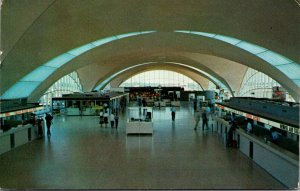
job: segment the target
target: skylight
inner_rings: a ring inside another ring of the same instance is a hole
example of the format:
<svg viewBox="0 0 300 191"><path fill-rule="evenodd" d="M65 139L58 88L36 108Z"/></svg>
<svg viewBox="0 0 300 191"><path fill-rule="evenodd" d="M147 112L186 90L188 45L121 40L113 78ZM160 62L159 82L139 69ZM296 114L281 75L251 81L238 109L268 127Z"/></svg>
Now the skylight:
<svg viewBox="0 0 300 191"><path fill-rule="evenodd" d="M40 82L18 82L8 90L11 90L6 92L5 93L2 97L2 99L14 99L19 98L28 97L33 90L38 86Z"/></svg>
<svg viewBox="0 0 300 191"><path fill-rule="evenodd" d="M242 41L240 43L236 44L237 47L241 47L240 48L245 50L253 54L256 54L261 53L266 51L267 49L264 48L253 44L248 42Z"/></svg>
<svg viewBox="0 0 300 191"><path fill-rule="evenodd" d="M231 44L244 50L262 59L271 65L275 67L283 73L289 78L298 86L300 86L299 84L300 76L300 68L299 70L300 65L297 63L284 56L272 51L260 46L244 41L231 37L217 34L194 31L180 30L176 30L173 32L189 34L193 34L201 36L203 36L215 39Z"/></svg>
<svg viewBox="0 0 300 191"><path fill-rule="evenodd" d="M68 52L68 53L73 55L76 56L80 55L96 47L94 44L90 43L85 45L84 45L80 47L74 49Z"/></svg>
<svg viewBox="0 0 300 191"><path fill-rule="evenodd" d="M226 42L230 44L234 45L240 42L241 42L241 40L234 38L221 35L215 35L213 38Z"/></svg>
<svg viewBox="0 0 300 191"><path fill-rule="evenodd" d="M90 43L94 45L96 46L100 46L104 44L108 43L112 41L116 40L118 39L114 36L109 37L105 38L98 40L97 40L93 42Z"/></svg>
<svg viewBox="0 0 300 191"><path fill-rule="evenodd" d="M75 58L75 56L70 54L65 53L63 54L62 54L52 59L44 64L44 66L46 66L58 68L60 67L74 58Z"/></svg>
<svg viewBox="0 0 300 191"><path fill-rule="evenodd" d="M39 85L46 79L55 71L60 67L67 63L78 56L94 48L110 42L124 38L145 34L157 32L155 31L143 31L141 32L135 32L117 35L101 39L95 41L81 46L73 49L54 58L45 63L29 73L25 76L18 82L8 89L1 97L1 99L10 99L28 97L37 87Z"/></svg>
<svg viewBox="0 0 300 191"><path fill-rule="evenodd" d="M157 32L155 31L142 31L140 32L135 32L117 35L101 39L94 41L73 49L54 58L45 63L31 72L25 76L19 81L7 90L1 97L1 99L7 99L27 97L46 79L54 72L60 67L67 63L78 56L84 53L97 47L116 40L133 36ZM253 54L262 59L271 65L275 67L283 73L289 78L299 87L300 85L300 69L299 64L277 53L267 49L254 44L231 37L218 34L194 31L182 30L175 30L174 32L180 33L191 34L207 37L222 41L233 45ZM225 88L227 87L216 78L202 71L202 73L221 87ZM107 79L96 88L99 88L101 84L105 84L112 79L114 76L109 79ZM130 69L130 67L124 70Z"/></svg>
<svg viewBox="0 0 300 191"><path fill-rule="evenodd" d="M134 33L130 33L118 35L115 36L119 39L124 38L132 36L140 35L142 33L138 32L132 32Z"/></svg>
<svg viewBox="0 0 300 191"><path fill-rule="evenodd" d="M292 63L293 61L283 56L271 51L267 51L262 53L257 54L257 56L261 58L274 66L285 64Z"/></svg>
<svg viewBox="0 0 300 191"><path fill-rule="evenodd" d="M43 81L53 73L57 68L46 66L41 66L39 67L21 79L20 81L30 81L39 82Z"/></svg>
<svg viewBox="0 0 300 191"><path fill-rule="evenodd" d="M299 79L300 77L300 65L296 64L283 64L285 65L280 65L276 66L277 68L285 74L289 76L292 79Z"/></svg>

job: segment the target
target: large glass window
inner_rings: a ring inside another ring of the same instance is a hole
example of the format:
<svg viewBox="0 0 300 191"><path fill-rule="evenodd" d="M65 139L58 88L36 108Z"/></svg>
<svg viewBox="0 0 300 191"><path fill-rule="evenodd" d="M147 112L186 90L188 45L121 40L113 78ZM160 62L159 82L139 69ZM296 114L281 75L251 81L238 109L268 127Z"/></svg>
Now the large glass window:
<svg viewBox="0 0 300 191"><path fill-rule="evenodd" d="M203 32L193 31L179 30L174 31L176 32L190 34L198 35L207 37L219 40L233 45L253 54L267 62L273 66L278 69L294 82L296 85L300 86L300 65L292 60L284 56L272 51L258 45L253 44L249 42L243 41L242 40L231 37L218 34L209 33Z"/></svg>
<svg viewBox="0 0 300 191"><path fill-rule="evenodd" d="M164 87L182 87L186 90L191 90L201 91L203 90L201 86L196 82L190 78L186 76L176 72L164 70L152 70L154 71L149 71L138 74L128 79L121 84L120 87L145 87L147 86L156 87L160 85Z"/></svg>
<svg viewBox="0 0 300 191"><path fill-rule="evenodd" d="M249 97L268 98L272 98L273 92L273 87L281 87L281 85L276 81L270 77L261 72L258 71L251 68L248 68L241 85L241 87L238 95L242 97ZM294 100L286 91L286 101L293 101L294 103Z"/></svg>
<svg viewBox="0 0 300 191"><path fill-rule="evenodd" d="M77 72L73 72L63 77L54 83L44 94L40 99L40 104L45 105L51 105L52 96L53 97L60 97L63 95L61 94L66 94L76 92L82 92L82 86L79 79Z"/></svg>

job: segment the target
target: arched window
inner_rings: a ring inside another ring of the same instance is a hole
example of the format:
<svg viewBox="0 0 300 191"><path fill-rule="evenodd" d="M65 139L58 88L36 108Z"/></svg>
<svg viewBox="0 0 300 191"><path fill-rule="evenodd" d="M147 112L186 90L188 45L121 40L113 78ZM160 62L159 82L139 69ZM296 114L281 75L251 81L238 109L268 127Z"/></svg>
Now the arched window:
<svg viewBox="0 0 300 191"><path fill-rule="evenodd" d="M61 94L66 94L76 92L82 92L82 86L79 79L77 72L73 72L63 77L54 83L44 94L40 99L40 104L45 105L50 105L51 103L51 99L54 97L60 97L63 95Z"/></svg>
<svg viewBox="0 0 300 191"><path fill-rule="evenodd" d="M146 86L156 87L160 85L164 87L182 87L186 90L192 90L201 91L203 90L201 86L196 82L190 78L186 76L176 72L165 70L152 70L154 71L149 71L138 74L128 79L121 84L120 87L148 87Z"/></svg>
<svg viewBox="0 0 300 191"><path fill-rule="evenodd" d="M273 91L272 87L281 87L281 85L276 81L270 77L263 73L258 71L251 68L248 68L247 72L246 72L243 80L241 86L240 90L238 95L241 97L249 97L268 98L272 98ZM286 101L295 101L286 91Z"/></svg>

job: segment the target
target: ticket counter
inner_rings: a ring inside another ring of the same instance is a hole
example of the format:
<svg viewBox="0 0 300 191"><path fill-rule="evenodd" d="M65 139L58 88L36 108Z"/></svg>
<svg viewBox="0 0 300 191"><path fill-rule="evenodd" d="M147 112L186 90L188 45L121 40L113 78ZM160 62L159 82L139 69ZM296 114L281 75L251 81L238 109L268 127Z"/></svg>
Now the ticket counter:
<svg viewBox="0 0 300 191"><path fill-rule="evenodd" d="M20 102L12 100L4 101L2 99L1 111L0 115L1 119L0 134L0 154L4 153L38 138L37 116L34 113L38 112L44 109L44 107L37 104L24 104ZM42 127L44 133L44 127Z"/></svg>
<svg viewBox="0 0 300 191"><path fill-rule="evenodd" d="M0 154L2 154L15 148L23 145L38 138L38 133L37 126L33 126L32 124L27 124L27 125L15 127L5 132L0 133ZM43 132L45 132L44 125L43 127Z"/></svg>
<svg viewBox="0 0 300 191"><path fill-rule="evenodd" d="M52 98L52 105L53 111L56 111L58 113L70 116L88 116L99 115L100 112L104 110L108 110L115 113L123 110L126 106L129 100L128 93L115 93L117 92L111 93L103 94L96 92L88 92L84 93L80 93L68 94L61 96L63 97Z"/></svg>
<svg viewBox="0 0 300 191"><path fill-rule="evenodd" d="M243 129L237 129L236 132L238 139L239 150L254 161L282 183L290 188L294 188L298 187L299 175L299 156L295 155L295 154L283 149L269 141L265 142L264 139L255 136L250 134L245 133Z"/></svg>
<svg viewBox="0 0 300 191"><path fill-rule="evenodd" d="M237 140L238 145L237 146L240 151L264 169L283 184L290 188L294 188L298 187L299 175L299 155L298 155L278 146L277 145L263 138L265 137L259 137L253 134L249 134L242 128L240 128L235 131L234 135L234 139ZM216 128L217 133L222 137L224 141L224 145L226 146L227 134L231 126L229 122L220 117L219 116L215 122Z"/></svg>

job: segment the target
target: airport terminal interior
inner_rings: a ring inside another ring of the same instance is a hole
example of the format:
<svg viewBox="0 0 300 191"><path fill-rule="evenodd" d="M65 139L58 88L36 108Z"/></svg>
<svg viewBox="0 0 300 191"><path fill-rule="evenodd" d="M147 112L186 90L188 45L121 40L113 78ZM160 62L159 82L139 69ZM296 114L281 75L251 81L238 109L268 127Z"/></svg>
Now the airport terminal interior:
<svg viewBox="0 0 300 191"><path fill-rule="evenodd" d="M188 190L219 189L251 189L282 190L299 188L299 140L300 76L300 0L256 0L250 1L230 0L156 0L152 1L134 0L123 1L107 0L1 0L1 63L0 92L1 98L0 125L0 189L183 189Z"/></svg>

